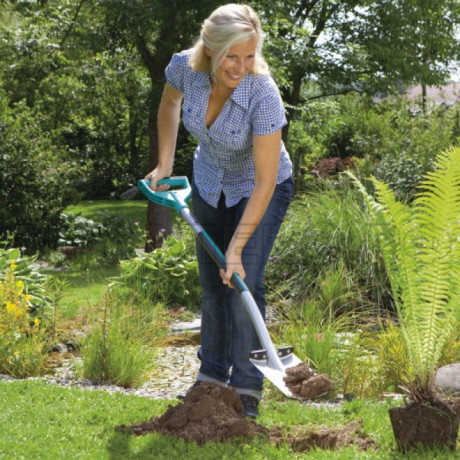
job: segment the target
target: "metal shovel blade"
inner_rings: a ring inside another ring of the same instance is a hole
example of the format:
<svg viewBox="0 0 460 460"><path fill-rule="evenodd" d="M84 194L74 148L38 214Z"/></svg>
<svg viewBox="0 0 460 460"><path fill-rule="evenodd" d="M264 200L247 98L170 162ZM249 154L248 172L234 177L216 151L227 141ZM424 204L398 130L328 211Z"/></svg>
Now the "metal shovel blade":
<svg viewBox="0 0 460 460"><path fill-rule="evenodd" d="M293 353L293 347L280 347L277 354L278 358L277 363L271 363L268 355L266 349L253 351L250 355L250 362L273 384L286 396L292 398L296 398L286 384L284 379L286 376L286 369L296 366L303 362Z"/></svg>

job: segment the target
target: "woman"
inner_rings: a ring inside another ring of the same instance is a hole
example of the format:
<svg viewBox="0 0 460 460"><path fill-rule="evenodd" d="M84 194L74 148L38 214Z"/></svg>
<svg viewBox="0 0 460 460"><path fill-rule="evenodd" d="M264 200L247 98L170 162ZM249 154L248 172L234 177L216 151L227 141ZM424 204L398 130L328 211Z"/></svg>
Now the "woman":
<svg viewBox="0 0 460 460"><path fill-rule="evenodd" d="M281 129L286 123L283 106L277 87L269 75L268 67L261 53L263 37L259 18L249 6L229 4L218 8L203 22L200 38L194 48L174 55L165 72L167 80L158 112L159 164L146 178L151 180L151 188L156 191L166 190L167 185L156 185L159 180L172 174L177 134L181 110L184 127L200 141L194 155L192 190L193 214L226 256L227 270L219 270L204 250L197 244L197 254L203 291L202 310L201 344L198 354L201 363L196 385L203 381L212 381L224 386L228 384L234 387L241 398L245 415L254 418L259 415L258 404L262 396L263 374L249 362L250 351L262 348L244 306L229 282L234 271L243 277L265 319L264 268L292 195L292 165L281 138Z"/></svg>

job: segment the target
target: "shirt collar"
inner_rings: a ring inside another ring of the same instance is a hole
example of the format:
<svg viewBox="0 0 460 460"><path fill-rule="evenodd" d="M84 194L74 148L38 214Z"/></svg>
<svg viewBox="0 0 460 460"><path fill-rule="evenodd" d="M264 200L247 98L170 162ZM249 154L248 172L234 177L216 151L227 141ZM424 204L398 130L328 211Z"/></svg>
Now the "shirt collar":
<svg viewBox="0 0 460 460"><path fill-rule="evenodd" d="M255 77L251 74L247 74L232 94L231 98L236 104L240 105L243 109L248 109L253 79Z"/></svg>
<svg viewBox="0 0 460 460"><path fill-rule="evenodd" d="M253 79L255 75L249 74L244 78L233 92L230 99L243 108L248 110ZM211 87L210 80L208 72L198 72L197 78L195 79L194 86L206 87L209 88Z"/></svg>

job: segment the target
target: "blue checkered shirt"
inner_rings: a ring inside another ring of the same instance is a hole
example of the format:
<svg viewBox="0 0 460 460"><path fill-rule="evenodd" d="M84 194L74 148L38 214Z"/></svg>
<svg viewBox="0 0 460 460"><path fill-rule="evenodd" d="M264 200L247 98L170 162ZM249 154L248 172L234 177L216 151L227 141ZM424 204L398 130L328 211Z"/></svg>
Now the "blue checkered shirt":
<svg viewBox="0 0 460 460"><path fill-rule="evenodd" d="M235 205L244 197L249 197L254 187L255 169L253 157L253 135L264 135L273 133L281 129L286 123L283 104L277 87L271 77L248 74L240 83L224 106L221 112L209 129L204 122L211 89L210 78L208 72L194 72L187 62L193 50L187 50L174 55L165 72L168 84L184 93L182 109L182 118L185 128L200 141L194 155L193 170L194 181L202 198L213 207L217 207L222 192L224 193L227 207ZM292 175L292 164L283 142L279 146L281 152L277 178L277 183L281 183Z"/></svg>

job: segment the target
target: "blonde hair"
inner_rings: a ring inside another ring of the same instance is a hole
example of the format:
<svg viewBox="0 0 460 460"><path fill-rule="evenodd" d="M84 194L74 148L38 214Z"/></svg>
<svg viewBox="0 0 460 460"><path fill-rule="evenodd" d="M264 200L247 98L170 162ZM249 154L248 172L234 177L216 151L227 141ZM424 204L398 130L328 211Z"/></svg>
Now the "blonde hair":
<svg viewBox="0 0 460 460"><path fill-rule="evenodd" d="M201 30L200 36L194 47L194 51L189 59L189 63L194 71L199 71L210 72L212 78L215 79L215 72L225 57L229 49L235 44L253 39L257 40L255 62L251 73L264 75L269 74L269 68L261 52L264 38L264 34L262 30L260 21L257 15L251 7L246 5L228 4L218 8L203 22ZM215 53L215 57L212 59L206 54L206 47Z"/></svg>

